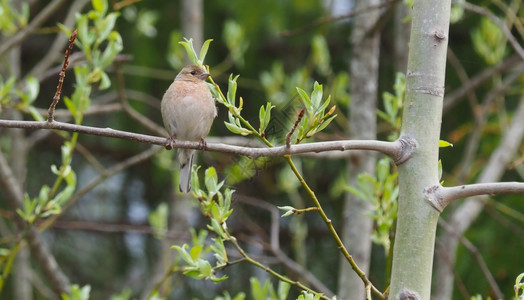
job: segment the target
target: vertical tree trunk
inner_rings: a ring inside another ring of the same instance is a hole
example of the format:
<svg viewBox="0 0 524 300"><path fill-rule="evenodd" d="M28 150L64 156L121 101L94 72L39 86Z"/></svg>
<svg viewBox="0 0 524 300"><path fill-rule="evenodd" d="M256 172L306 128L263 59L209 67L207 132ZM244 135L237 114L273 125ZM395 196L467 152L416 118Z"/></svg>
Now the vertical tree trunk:
<svg viewBox="0 0 524 300"><path fill-rule="evenodd" d="M422 192L426 187L438 183L438 154L443 100L450 11L450 0L438 1L420 0L415 2L413 8L411 34L408 61L406 94L404 106L401 135L413 137L418 145L410 160L399 166L399 201L396 236L394 247L390 299L410 297L417 299L430 299L435 234L439 214L425 201Z"/></svg>
<svg viewBox="0 0 524 300"><path fill-rule="evenodd" d="M353 29L351 39L352 49L350 67L350 80L351 104L349 114L349 138L354 139L376 139L376 117L380 34L375 32L373 36L367 35L376 22L379 16L379 10L374 11L357 17L353 20ZM365 273L369 273L369 266L372 242L371 237L373 222L366 214L372 209L370 204L348 193L344 205L342 239L359 266ZM338 295L342 299L365 299L365 290L362 281L346 262L345 258L341 258ZM371 174L375 173L375 155L368 152L355 152L348 161L349 179L349 185L356 186L358 174L365 172ZM367 1L357 0L355 6L357 10L368 6L378 4L380 0L371 0Z"/></svg>
<svg viewBox="0 0 524 300"><path fill-rule="evenodd" d="M181 24L183 35L184 37L193 39L193 43L196 47L197 53L203 42L203 0L182 0L182 24Z"/></svg>
<svg viewBox="0 0 524 300"><path fill-rule="evenodd" d="M15 260L15 264L13 270L13 279L12 281L14 298L21 300L31 300L33 295L32 287L29 279L31 274L30 255L28 247L22 247ZM10 165L17 182L23 186L26 180L27 168L27 154L25 133L23 129L14 129L8 132L11 136ZM21 78L21 51L20 47L15 47L9 51L8 58L8 67L11 68L4 73ZM20 112L12 109L12 119L17 120L22 120L23 118ZM17 0L13 5L16 9L20 9L21 1Z"/></svg>

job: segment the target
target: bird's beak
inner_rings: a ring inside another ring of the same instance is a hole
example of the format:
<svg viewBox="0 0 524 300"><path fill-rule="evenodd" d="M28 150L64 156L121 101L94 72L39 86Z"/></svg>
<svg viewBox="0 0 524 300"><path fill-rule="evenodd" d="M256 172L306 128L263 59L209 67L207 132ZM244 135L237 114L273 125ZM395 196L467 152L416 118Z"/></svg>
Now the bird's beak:
<svg viewBox="0 0 524 300"><path fill-rule="evenodd" d="M199 75L199 77L201 80L205 80L212 74L207 73L203 73Z"/></svg>

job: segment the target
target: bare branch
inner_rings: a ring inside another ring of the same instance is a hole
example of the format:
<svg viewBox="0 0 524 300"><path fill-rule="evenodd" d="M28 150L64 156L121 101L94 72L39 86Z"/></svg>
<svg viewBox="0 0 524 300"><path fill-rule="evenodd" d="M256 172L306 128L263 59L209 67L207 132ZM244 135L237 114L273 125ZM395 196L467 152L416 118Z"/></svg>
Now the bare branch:
<svg viewBox="0 0 524 300"><path fill-rule="evenodd" d="M265 156L269 157L327 151L368 150L381 152L390 156L398 166L408 160L417 146L416 142L412 139L408 137L401 137L398 141L391 142L372 140L346 140L323 142L317 142L293 145L288 148L285 146L281 146L270 148L255 148L221 144L207 144L207 151L227 153L247 156L252 158ZM0 127L13 128L40 129L53 129L122 139L157 145L165 146L166 139L161 137L140 134L106 128L77 125L55 121L51 122L0 120ZM173 148L191 149L200 150L202 145L198 142L174 140Z"/></svg>
<svg viewBox="0 0 524 300"><path fill-rule="evenodd" d="M505 71L513 69L517 69L520 73L524 67L524 64L518 55L513 55L501 63L484 70L484 71L473 77L469 80L467 84L464 84L459 88L447 94L444 100L443 113L445 114L467 94L471 91L481 86L486 81L491 79L495 74L504 72Z"/></svg>
<svg viewBox="0 0 524 300"><path fill-rule="evenodd" d="M267 210L271 215L270 244L270 249L280 261L289 268L293 270L298 274L299 274L316 289L329 297L333 297L334 293L320 281L309 271L285 254L280 248L279 240L280 232L280 211L273 204L243 195L236 198L241 202Z"/></svg>
<svg viewBox="0 0 524 300"><path fill-rule="evenodd" d="M519 56L524 61L524 50L515 37L514 37L509 29L503 21L501 20L490 11L489 10L479 6L466 2L459 1L455 1L455 4L459 5L466 9L487 17L501 28L508 41Z"/></svg>
<svg viewBox="0 0 524 300"><path fill-rule="evenodd" d="M136 111L129 103L125 90L125 86L124 77L121 69L121 65L117 64L115 69L115 73L116 77L118 96L123 109L126 114L146 128L151 132L158 135L168 135L164 128L157 125L157 124Z"/></svg>
<svg viewBox="0 0 524 300"><path fill-rule="evenodd" d="M486 195L509 194L524 194L524 182L498 182L494 183L485 183L473 184L450 187L444 187L440 185L435 185L428 188L424 189L423 193L426 198L435 209L440 212L451 202L458 199L475 196Z"/></svg>
<svg viewBox="0 0 524 300"><path fill-rule="evenodd" d="M46 54L40 60L28 73L29 74L36 77L41 80L44 72L46 70L58 59L62 48L64 44L67 40L66 36L59 32L56 36L51 46L48 50ZM70 28L74 25L76 19L75 15L82 10L85 5L91 1L88 0L77 0L73 1L64 19L63 23L65 27ZM70 61L72 64L72 56Z"/></svg>
<svg viewBox="0 0 524 300"><path fill-rule="evenodd" d="M8 39L4 41L0 44L0 57L2 57L13 47L19 44L30 34L49 18L55 11L59 9L62 4L69 0L54 0L45 7L26 27Z"/></svg>
<svg viewBox="0 0 524 300"><path fill-rule="evenodd" d="M493 275L490 271L480 252L477 247L473 244L466 238L464 236L457 233L456 232L453 227L442 219L439 219L439 225L450 234L455 236L472 254L477 262L489 285L494 294L496 299L503 299L504 296L496 282Z"/></svg>

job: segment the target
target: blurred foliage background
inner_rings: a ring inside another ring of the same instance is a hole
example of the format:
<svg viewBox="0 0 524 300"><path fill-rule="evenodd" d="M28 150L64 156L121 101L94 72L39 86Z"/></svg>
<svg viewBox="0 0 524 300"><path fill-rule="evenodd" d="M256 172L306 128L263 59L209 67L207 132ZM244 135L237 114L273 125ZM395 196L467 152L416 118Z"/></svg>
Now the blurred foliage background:
<svg viewBox="0 0 524 300"><path fill-rule="evenodd" d="M215 81L225 90L230 73L239 74L237 94L244 99L244 116L256 124L259 107L270 101L275 105L267 132L268 138L280 144L296 119L296 108L299 103L296 86L311 93L314 80L324 85L324 96L330 94L338 116L315 140L335 140L347 137L347 114L351 101L349 86L349 52L367 49L350 49L351 17L314 26L316 20L342 13L329 10L330 1L272 0L251 1L247 0L227 1L203 1L203 39L213 39L205 61ZM108 299L113 295L140 297L148 292L163 274L161 259L164 253L176 254L169 246L190 241L188 226L203 228L206 222L186 197L176 193L177 181L172 151L162 150L150 159L109 177L82 197L42 235L72 283L91 286L91 299ZM123 48L107 71L112 85L107 89L93 86L89 102L94 106L118 103L119 88L123 89L132 108L161 126L160 99L180 68L187 63L184 49L178 43L183 37L180 1L113 1L107 10L119 13L114 27L121 36ZM215 167L219 178L236 191L232 206L234 210L229 226L251 254L278 271L296 279L302 276L284 266L266 251L272 212L250 204L261 202L282 206L307 207L305 194L280 158L251 159L218 153L203 152L197 159L198 164ZM487 119L478 148L467 173L460 173L470 133L476 125L475 115L481 104L471 104L471 99L482 99L502 85L507 77L497 73L468 96L464 96L444 115L441 138L453 143L454 147L441 149L444 183L449 185L474 181L498 142L523 90L524 78L521 67L513 79L487 108ZM512 296L514 280L524 267L524 203L521 196L496 196L466 235L482 255L506 297ZM447 69L446 92L452 93L463 85L463 74L474 76L514 55L501 32L483 17L455 7L457 16L450 30L450 57ZM316 276L331 291L337 291L338 252L325 227L316 214L303 214L299 218L279 218L281 249ZM169 299L211 299L228 291L232 296L244 291L249 296L250 277L256 276L262 284L268 277L277 286L276 280L262 270L240 263L221 271L230 278L219 283L192 279L176 273L171 278ZM298 165L335 224L339 224L348 171L341 159L317 158L296 158ZM57 134L48 135L43 141L34 132L28 132L36 144L27 155L27 178L24 184L28 195L37 195L44 184L52 186L55 180L50 171L50 164L59 164L63 138ZM20 45L20 68L18 78L22 78L40 62L57 34L65 34L57 27L73 4L62 6ZM396 73L406 71L394 49L396 16L385 15L381 27L379 93L394 92ZM146 145L122 140L79 135L79 143L106 168L147 149ZM455 270L460 288L455 290L455 298L462 298L461 289L486 296L491 293L470 250L460 246ZM83 116L83 124L154 135L122 110ZM48 108L56 88L57 70L39 78L39 92L32 105L44 109ZM387 260L383 245L374 245L369 278L384 289ZM72 161L79 190L99 174L85 156L75 155ZM0 225L3 247L8 249L12 214L0 190ZM1 1L5 19L8 5L15 5L31 19L50 1ZM503 181L523 181L524 146L520 146L520 154L505 173ZM232 136L225 126L228 111L221 106L209 139ZM34 299L45 299L51 292L35 267L31 282ZM386 140L399 129L380 118L377 134L380 140ZM0 128L0 146L4 152L15 155L9 130ZM17 283L9 276L0 299L14 299ZM498 13L515 1L476 1ZM3 85L14 72L9 59L4 55L1 62ZM70 97L75 88L73 71L68 71L62 95ZM7 39L24 25L13 22L2 25L3 39ZM17 106L4 101L0 114L5 116ZM519 7L515 18L522 25L524 7ZM21 108L23 119L32 120L30 112ZM88 2L78 11L84 13L92 8ZM299 294L291 287L290 298ZM52 62L53 68L62 64L60 60ZM157 228L166 230L157 238ZM344 4L351 10L352 0ZM379 110L385 109L379 98ZM515 35L522 34L516 25ZM58 108L66 108L62 100ZM402 16L409 23L409 14Z"/></svg>

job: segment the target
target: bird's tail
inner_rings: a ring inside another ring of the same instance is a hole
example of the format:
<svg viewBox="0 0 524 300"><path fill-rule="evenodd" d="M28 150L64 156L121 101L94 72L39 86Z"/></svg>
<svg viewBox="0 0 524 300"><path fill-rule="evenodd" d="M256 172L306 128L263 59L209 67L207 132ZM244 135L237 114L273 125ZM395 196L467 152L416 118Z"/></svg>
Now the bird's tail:
<svg viewBox="0 0 524 300"><path fill-rule="evenodd" d="M179 149L178 158L180 165L179 190L184 193L188 193L191 189L191 173L194 151L195 150Z"/></svg>

